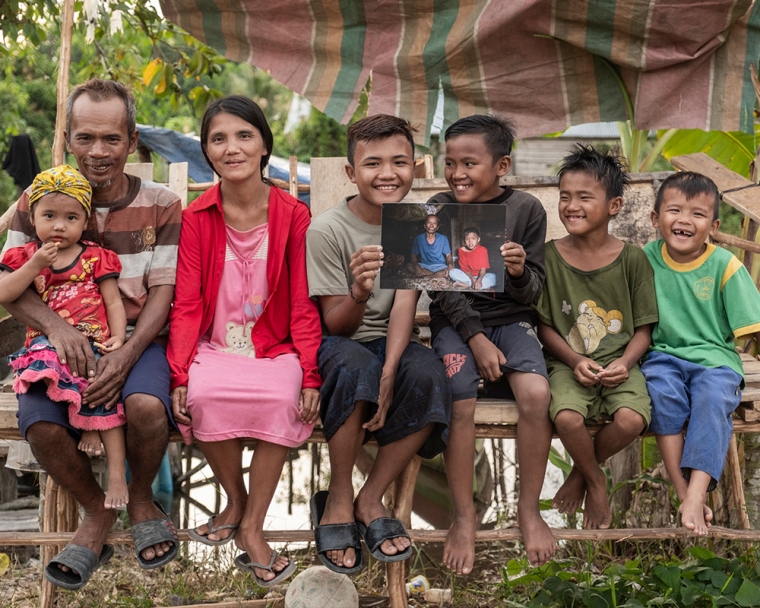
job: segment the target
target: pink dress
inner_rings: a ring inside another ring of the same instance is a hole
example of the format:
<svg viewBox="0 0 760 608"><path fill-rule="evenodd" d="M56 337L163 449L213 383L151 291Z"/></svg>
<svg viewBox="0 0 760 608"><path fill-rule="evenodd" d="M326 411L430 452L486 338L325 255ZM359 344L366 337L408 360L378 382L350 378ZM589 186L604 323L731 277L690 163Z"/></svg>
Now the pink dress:
<svg viewBox="0 0 760 608"><path fill-rule="evenodd" d="M264 309L269 294L266 276L268 241L268 225L264 224L248 231L240 232L228 226L225 262L214 318L210 329L200 340L197 353L189 369L187 400L188 413L192 420L192 426L179 425L185 441L190 444L193 436L202 442L220 441L235 438L253 438L291 447L301 445L311 434L313 426L300 422L299 401L303 374L297 354L284 354L272 359L257 358L251 338L252 329Z"/></svg>

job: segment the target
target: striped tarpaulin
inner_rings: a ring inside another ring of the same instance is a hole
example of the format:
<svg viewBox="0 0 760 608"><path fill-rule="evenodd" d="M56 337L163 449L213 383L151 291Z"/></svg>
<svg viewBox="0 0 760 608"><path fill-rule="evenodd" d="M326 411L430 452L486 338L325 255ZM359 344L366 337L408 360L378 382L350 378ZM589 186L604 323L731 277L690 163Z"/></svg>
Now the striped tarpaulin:
<svg viewBox="0 0 760 608"><path fill-rule="evenodd" d="M356 109L362 87L371 79L370 112L398 114L423 127L419 140L427 140L441 89L444 95L444 125L474 112L501 111L514 118L520 137L560 131L573 124L627 119L621 86L625 86L634 108L635 126L642 129L686 128L753 131L754 93L748 67L760 57L760 3L744 0L384 0L160 0L166 17L234 61L248 62L260 68L334 118L346 122Z"/></svg>

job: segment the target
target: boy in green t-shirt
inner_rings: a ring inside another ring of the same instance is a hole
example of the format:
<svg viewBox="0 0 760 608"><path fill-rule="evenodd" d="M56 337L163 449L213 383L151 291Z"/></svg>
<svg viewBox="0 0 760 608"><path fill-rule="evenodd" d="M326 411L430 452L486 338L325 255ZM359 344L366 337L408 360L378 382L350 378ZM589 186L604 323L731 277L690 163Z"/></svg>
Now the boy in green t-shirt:
<svg viewBox="0 0 760 608"><path fill-rule="evenodd" d="M573 469L553 500L553 506L563 512L576 511L585 502L583 528L608 528L611 522L605 475L599 465L629 444L646 429L650 416L650 401L638 363L651 341L651 324L658 320L652 268L641 250L608 234L609 221L621 210L623 192L629 178L616 158L579 145L563 160L559 173L559 216L569 235L546 245L546 284L537 305L540 338L546 352L552 398L550 413L563 444L573 460ZM612 419L592 438L584 422Z"/></svg>
<svg viewBox="0 0 760 608"><path fill-rule="evenodd" d="M732 432L731 416L739 403L743 384L743 367L733 339L754 335L760 344L760 295L745 267L729 252L706 242L719 226L719 191L711 179L697 173L683 172L671 176L663 182L657 194L652 220L663 239L645 245L644 251L653 266L660 318L653 331L653 346L641 369L652 399L652 430L655 434L662 458L679 499L682 525L698 535L706 535L712 513L705 503L706 493L714 489L723 468ZM685 440L682 433L687 418L689 422Z"/></svg>

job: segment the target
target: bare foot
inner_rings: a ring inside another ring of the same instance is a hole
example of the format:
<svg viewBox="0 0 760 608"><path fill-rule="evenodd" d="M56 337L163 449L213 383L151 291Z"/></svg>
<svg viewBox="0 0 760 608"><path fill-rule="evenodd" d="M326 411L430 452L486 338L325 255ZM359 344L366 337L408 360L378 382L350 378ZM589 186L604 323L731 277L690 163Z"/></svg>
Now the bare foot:
<svg viewBox="0 0 760 608"><path fill-rule="evenodd" d="M127 505L127 512L132 526L141 522L158 519L163 519L165 516L156 506L153 502L151 497L147 499L136 500L134 494L131 501ZM162 556L169 552L174 542L163 542L144 549L140 554L143 560L149 561Z"/></svg>
<svg viewBox="0 0 760 608"><path fill-rule="evenodd" d="M106 509L114 509L125 506L129 501L125 470L119 474L109 469L108 484L104 505Z"/></svg>
<svg viewBox="0 0 760 608"><path fill-rule="evenodd" d="M448 567L458 575L469 574L472 570L475 557L475 534L477 526L476 516L474 512L456 517L448 532L444 546L443 561Z"/></svg>
<svg viewBox="0 0 760 608"><path fill-rule="evenodd" d="M567 478L556 494L552 502L552 507L559 510L560 513L570 513L578 511L581 507L583 503L586 491L586 483L581 475L574 466Z"/></svg>
<svg viewBox="0 0 760 608"><path fill-rule="evenodd" d="M116 515L112 510L105 510L94 513L86 513L81 523L69 543L70 544L82 546L91 549L98 557L101 553L108 533L116 520ZM67 572L72 569L59 564L59 568L63 571Z"/></svg>
<svg viewBox="0 0 760 608"><path fill-rule="evenodd" d="M328 495L323 515L320 524L337 524L355 522L354 513L353 496L346 496L347 499L343 499L333 492ZM356 552L352 547L344 550L340 550L328 551L324 554L331 562L340 567L352 568L356 562Z"/></svg>
<svg viewBox="0 0 760 608"><path fill-rule="evenodd" d="M99 456L103 454L102 444L100 434L98 431L83 431L80 441L78 445L78 449L86 453L91 457L95 456Z"/></svg>
<svg viewBox="0 0 760 608"><path fill-rule="evenodd" d="M268 564L271 558L272 553L272 549L264 538L262 529L257 531L248 529L243 520L234 541L239 550L247 552L251 562L262 564ZM282 570L288 566L289 560L286 556L279 554L272 565L273 571L254 568L256 575L263 580L268 581L276 577Z"/></svg>
<svg viewBox="0 0 760 608"><path fill-rule="evenodd" d="M247 503L232 503L228 502L224 509L217 515L213 519L212 524L214 528L229 524L239 524L243 517ZM235 531L231 527L209 534L209 527L207 523L196 528L195 531L198 535L203 536L212 541L220 541L229 537Z"/></svg>
<svg viewBox="0 0 760 608"><path fill-rule="evenodd" d="M543 565L549 562L555 554L557 547L556 542L547 523L540 517L540 511L518 508L518 522L523 538L529 563L535 567Z"/></svg>
<svg viewBox="0 0 760 608"><path fill-rule="evenodd" d="M606 478L602 470L598 468L598 473L595 473L593 480L588 480L585 502L585 506L583 526L584 529L606 529L610 527L612 518L606 488Z"/></svg>
<svg viewBox="0 0 760 608"><path fill-rule="evenodd" d="M698 499L693 500L688 498L682 502L679 510L681 517L681 522L684 527L690 530L699 536L706 536L708 533L708 525L705 520L705 505Z"/></svg>
<svg viewBox="0 0 760 608"><path fill-rule="evenodd" d="M354 503L354 509L355 519L363 523L367 526L376 519L390 516L380 500L375 501L367 500L360 490ZM386 540L380 545L381 552L387 555L395 555L406 550L411 544L411 539L404 537L399 537Z"/></svg>

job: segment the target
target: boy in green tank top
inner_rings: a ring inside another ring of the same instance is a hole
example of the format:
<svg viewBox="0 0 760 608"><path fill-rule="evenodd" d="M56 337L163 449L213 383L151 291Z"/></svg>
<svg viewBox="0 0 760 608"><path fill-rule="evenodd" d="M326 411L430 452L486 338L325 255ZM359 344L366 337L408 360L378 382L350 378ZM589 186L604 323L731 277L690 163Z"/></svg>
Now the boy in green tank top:
<svg viewBox="0 0 760 608"><path fill-rule="evenodd" d="M573 469L553 499L553 506L564 513L577 510L585 502L583 527L591 529L609 528L611 521L605 475L599 465L629 444L647 428L650 416L650 401L638 362L651 343L651 324L658 320L652 268L641 250L610 235L608 231L609 222L620 211L624 189L629 180L618 159L579 145L563 160L559 173L559 216L569 235L546 244L546 284L537 305L540 338L546 352L552 400L550 413L562 442L573 460ZM593 439L584 422L610 420Z"/></svg>
<svg viewBox="0 0 760 608"><path fill-rule="evenodd" d="M723 468L732 432L731 415L738 405L744 384L743 367L735 346L734 338L753 336L760 342L760 295L745 267L729 252L705 241L719 228L719 192L713 181L700 174L684 171L671 176L663 182L657 194L652 219L662 238L645 246L644 251L653 266L660 318L653 331L653 346L641 369L652 399L652 417L651 430L655 433L664 464L681 504L679 509L682 525L698 535L706 535L713 513L705 503L707 492L715 488ZM689 423L684 441L683 428L688 418Z"/></svg>

